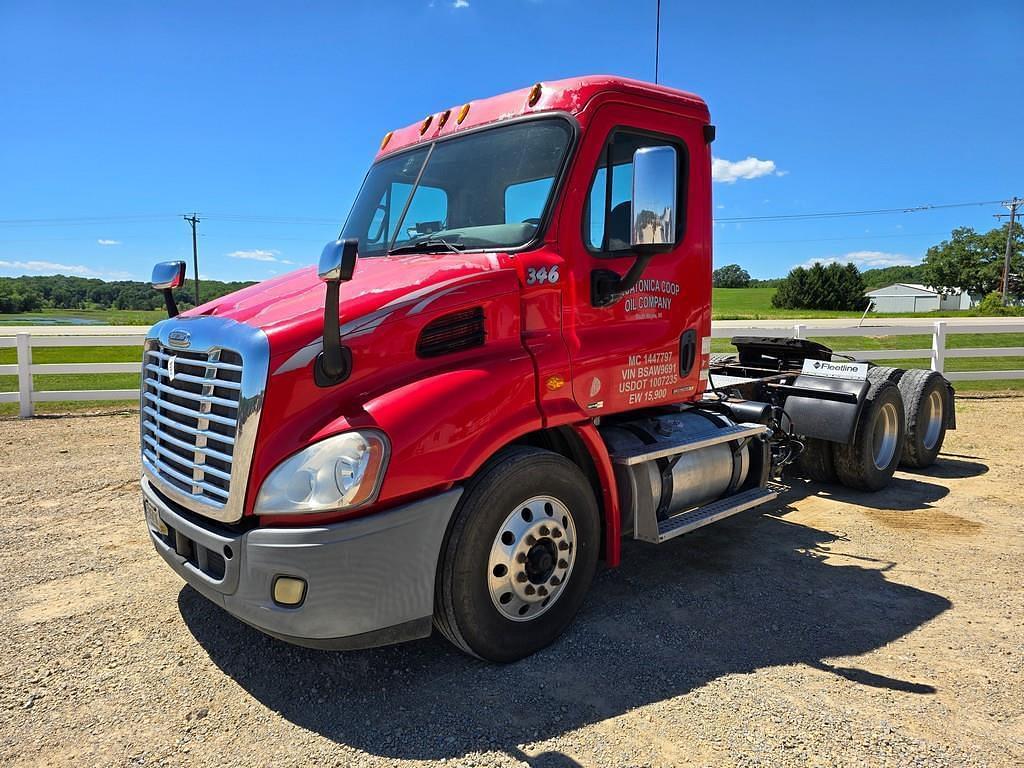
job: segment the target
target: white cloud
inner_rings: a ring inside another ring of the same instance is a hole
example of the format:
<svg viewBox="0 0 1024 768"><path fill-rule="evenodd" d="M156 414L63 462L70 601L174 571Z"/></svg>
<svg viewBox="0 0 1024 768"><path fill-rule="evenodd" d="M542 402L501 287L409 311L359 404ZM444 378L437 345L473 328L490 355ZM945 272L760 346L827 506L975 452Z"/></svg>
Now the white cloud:
<svg viewBox="0 0 1024 768"><path fill-rule="evenodd" d="M464 8L468 8L470 4L467 0L455 0L452 5L453 8L458 9Z"/></svg>
<svg viewBox="0 0 1024 768"><path fill-rule="evenodd" d="M275 262L282 261L277 258L278 251L270 250L254 249L252 250L240 250L232 252L227 255L231 258L267 262Z"/></svg>
<svg viewBox="0 0 1024 768"><path fill-rule="evenodd" d="M769 175L782 176L789 172L778 170L774 161L770 160L762 160L752 156L739 161L729 161L718 157L712 159L712 176L714 181L731 184L741 179L747 180Z"/></svg>
<svg viewBox="0 0 1024 768"><path fill-rule="evenodd" d="M852 263L862 270L898 266L916 265L920 259L903 254L874 251L855 251L843 255L815 258L798 265L807 268L818 262L824 265L835 263L841 264Z"/></svg>
<svg viewBox="0 0 1024 768"><path fill-rule="evenodd" d="M0 271L12 272L18 275L43 275L60 274L87 277L119 279L132 279L133 275L127 272L119 271L96 270L88 266L77 264L65 264L41 260L13 261L0 260Z"/></svg>
<svg viewBox="0 0 1024 768"><path fill-rule="evenodd" d="M102 238L97 240L97 244L101 246L113 246L120 245L122 241L111 239L104 239Z"/></svg>

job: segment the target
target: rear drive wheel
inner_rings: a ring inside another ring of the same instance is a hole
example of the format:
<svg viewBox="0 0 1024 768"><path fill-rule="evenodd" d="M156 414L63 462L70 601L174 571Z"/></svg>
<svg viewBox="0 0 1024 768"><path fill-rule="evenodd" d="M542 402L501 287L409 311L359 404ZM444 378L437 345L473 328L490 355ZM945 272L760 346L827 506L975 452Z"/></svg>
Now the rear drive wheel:
<svg viewBox="0 0 1024 768"><path fill-rule="evenodd" d="M796 468L798 473L816 482L830 484L838 481L833 458L833 443L819 438L802 438L805 447L797 459Z"/></svg>
<svg viewBox="0 0 1024 768"><path fill-rule="evenodd" d="M887 366L874 366L868 369L867 377L869 381L888 380L897 385L905 373L905 369Z"/></svg>
<svg viewBox="0 0 1024 768"><path fill-rule="evenodd" d="M934 463L941 449L946 432L947 420L948 389L944 377L935 371L914 369L909 371L900 379L899 388L903 398L907 433L902 454L902 465L914 468L926 468Z"/></svg>
<svg viewBox="0 0 1024 768"><path fill-rule="evenodd" d="M852 488L867 490L879 490L889 483L902 455L905 427L904 407L898 387L887 379L877 379L870 384L852 441L846 444L834 443L833 456L837 475L842 484Z"/></svg>
<svg viewBox="0 0 1024 768"><path fill-rule="evenodd" d="M435 599L435 624L445 637L464 652L490 661L511 662L534 653L554 641L572 621L584 599L596 567L601 527L596 500L589 482L577 466L558 454L531 447L515 447L501 451L468 485L453 518L440 563Z"/></svg>

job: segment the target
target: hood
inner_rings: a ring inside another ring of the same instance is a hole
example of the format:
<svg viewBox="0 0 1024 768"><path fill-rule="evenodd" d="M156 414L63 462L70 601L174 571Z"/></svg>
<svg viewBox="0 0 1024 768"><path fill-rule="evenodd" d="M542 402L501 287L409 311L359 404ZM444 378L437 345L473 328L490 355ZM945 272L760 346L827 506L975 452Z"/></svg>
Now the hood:
<svg viewBox="0 0 1024 768"><path fill-rule="evenodd" d="M478 278L501 269L497 255L484 253L464 254L443 253L388 257L368 257L358 259L352 280L340 284L340 312L342 337L359 335L388 321L399 309L411 307L420 311L442 295L456 298L463 285L480 283ZM310 266L243 289L185 312L183 316L207 315L231 319L264 330L270 342L272 357L315 343L321 338L326 287L318 278L315 267Z"/></svg>

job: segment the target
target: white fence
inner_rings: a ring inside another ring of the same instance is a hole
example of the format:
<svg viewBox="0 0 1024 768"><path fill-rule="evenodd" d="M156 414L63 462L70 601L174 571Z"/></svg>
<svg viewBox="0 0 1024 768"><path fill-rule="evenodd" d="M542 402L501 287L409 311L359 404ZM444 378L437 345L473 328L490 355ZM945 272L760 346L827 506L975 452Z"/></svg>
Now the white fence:
<svg viewBox="0 0 1024 768"><path fill-rule="evenodd" d="M973 333L990 334L1024 332L1024 325L1018 323L970 325L958 322L947 330L947 321L937 321L931 326L913 324L860 327L831 327L797 323L789 329L758 327L754 320L750 327L722 326L713 327L712 337L727 338L738 335L778 336L787 333L796 338L821 337L870 337L932 334L932 343L929 349L886 349L842 351L838 353L861 359L878 360L928 358L932 369L943 373L950 380L993 380L1024 379L1024 370L945 372L945 359L950 358L1024 356L1024 347L990 347L946 349L947 332L955 334ZM46 333L19 333L14 336L0 336L0 348L16 347L17 364L0 364L0 375L17 375L18 392L0 392L0 403L19 402L19 413L22 418L32 417L35 402L138 399L139 389L87 390L33 390L33 374L140 373L141 362L33 364L32 349L43 347L73 347L142 346L147 328L119 329L118 335L91 335L86 327L60 330L71 335L60 335L55 328L48 328Z"/></svg>

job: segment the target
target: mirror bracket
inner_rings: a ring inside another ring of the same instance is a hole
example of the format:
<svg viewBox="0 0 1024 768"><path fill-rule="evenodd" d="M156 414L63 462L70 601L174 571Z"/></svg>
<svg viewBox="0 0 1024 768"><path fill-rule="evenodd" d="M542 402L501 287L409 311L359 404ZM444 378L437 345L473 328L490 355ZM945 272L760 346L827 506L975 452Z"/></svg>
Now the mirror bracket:
<svg viewBox="0 0 1024 768"><path fill-rule="evenodd" d="M323 349L317 358L314 370L315 383L321 387L329 387L345 381L351 373L352 361L350 350L342 345L340 331L340 283L352 279L357 257L358 239L350 238L330 242L324 249L319 260L318 275L326 284L326 291L323 326Z"/></svg>
<svg viewBox="0 0 1024 768"><path fill-rule="evenodd" d="M639 280L656 250L644 248L637 250L634 261L625 275L621 276L614 271L605 269L591 271L591 304L596 307L609 307L616 303L637 284Z"/></svg>

